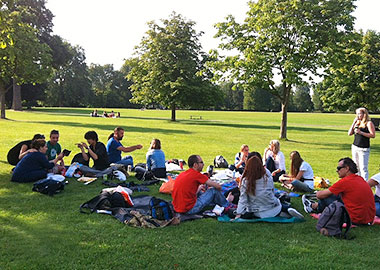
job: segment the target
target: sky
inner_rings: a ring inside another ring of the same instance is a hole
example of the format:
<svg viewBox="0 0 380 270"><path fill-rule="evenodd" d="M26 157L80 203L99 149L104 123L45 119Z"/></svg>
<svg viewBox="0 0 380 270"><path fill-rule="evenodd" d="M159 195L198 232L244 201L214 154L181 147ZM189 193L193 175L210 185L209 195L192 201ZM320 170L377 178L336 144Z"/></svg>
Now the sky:
<svg viewBox="0 0 380 270"><path fill-rule="evenodd" d="M87 64L94 63L103 65L108 64L113 64L115 69L119 69L126 59L133 56L134 47L139 44L145 33L148 29L147 22L153 20L158 23L161 19L166 19L174 11L182 15L187 19L196 22L195 30L205 32L200 40L205 52L218 47L218 40L214 38L216 31L213 24L225 21L225 17L230 14L234 16L238 22L242 22L248 9L247 0L194 0L190 1L178 0L140 0L136 1L126 0L47 0L47 6L55 16L53 20L54 26L52 31L72 44L81 46L85 51ZM378 19L380 7L380 0L356 0L357 8L353 14L356 18L355 29L380 31L380 20Z"/></svg>

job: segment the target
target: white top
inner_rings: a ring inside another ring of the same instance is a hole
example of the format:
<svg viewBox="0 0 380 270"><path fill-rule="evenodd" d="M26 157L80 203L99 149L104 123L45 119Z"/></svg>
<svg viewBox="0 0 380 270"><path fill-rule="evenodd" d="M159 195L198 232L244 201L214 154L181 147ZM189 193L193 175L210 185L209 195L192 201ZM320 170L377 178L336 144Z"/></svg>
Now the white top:
<svg viewBox="0 0 380 270"><path fill-rule="evenodd" d="M380 173L379 173L375 175L370 178L371 179L377 182L375 194L379 197L380 197Z"/></svg>
<svg viewBox="0 0 380 270"><path fill-rule="evenodd" d="M302 171L303 171L303 176L302 176L304 179L313 180L314 176L312 168L307 162L303 161L301 165L299 170Z"/></svg>
<svg viewBox="0 0 380 270"><path fill-rule="evenodd" d="M280 170L286 171L285 163L285 159L284 155L280 150L277 154L275 159L271 150L268 150L265 158L269 157L269 156L273 158L275 164L275 168L278 169L282 169Z"/></svg>

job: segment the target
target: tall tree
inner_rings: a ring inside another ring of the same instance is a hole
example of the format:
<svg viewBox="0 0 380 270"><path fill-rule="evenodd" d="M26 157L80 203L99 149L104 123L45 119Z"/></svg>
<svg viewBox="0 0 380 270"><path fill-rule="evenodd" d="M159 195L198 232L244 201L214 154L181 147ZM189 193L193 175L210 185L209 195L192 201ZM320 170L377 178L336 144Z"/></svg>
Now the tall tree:
<svg viewBox="0 0 380 270"><path fill-rule="evenodd" d="M295 89L293 99L293 104L295 108L295 110L300 112L304 112L309 111L307 112L313 111L314 106L313 105L310 94L310 88L306 85L302 86L297 86Z"/></svg>
<svg viewBox="0 0 380 270"><path fill-rule="evenodd" d="M368 31L364 34L360 32L353 34L351 39L341 44L342 50L336 51L333 60L326 71L327 74L320 87L319 93L325 109L329 111L338 110L352 110L358 107L365 107L371 111L380 113L380 33L373 31Z"/></svg>
<svg viewBox="0 0 380 270"><path fill-rule="evenodd" d="M239 55L224 57L219 63L211 65L216 69L217 75L225 79L238 81L245 89L252 88L262 88L274 95L282 102L282 116L280 132L280 138L287 138L287 112L292 89L296 85L302 85L304 77L311 73L317 75L317 69L325 65L326 56L335 49L337 42L344 38L347 33L352 31L354 18L351 14L354 9L353 0L341 0L337 1L325 0L260 0L249 2L249 9L245 22L240 24L231 16L227 17L227 21L216 25L218 32L216 36L223 40L219 47L224 50L237 50ZM281 92L276 91L274 75L278 75L283 86ZM215 50L215 57L219 56Z"/></svg>
<svg viewBox="0 0 380 270"><path fill-rule="evenodd" d="M244 95L244 91L240 89L233 90L233 86L235 86L231 83L223 83L220 85L220 89L224 96L224 98L223 102L219 105L218 109L229 110L243 110Z"/></svg>
<svg viewBox="0 0 380 270"><path fill-rule="evenodd" d="M18 12L23 23L29 25L36 30L37 36L41 43L45 43L50 47L49 42L51 38L50 34L52 31L52 23L53 15L49 9L47 9L45 5L46 1L44 0L14 0L12 1L4 1L6 8L13 12ZM17 77L13 77L13 97L12 108L15 110L22 110L22 106L21 101L22 101L21 90L21 83L17 81Z"/></svg>
<svg viewBox="0 0 380 270"><path fill-rule="evenodd" d="M168 19L162 20L162 26L153 22L148 23L149 28L135 52L136 57L126 61L126 64L132 68L127 76L129 80L133 81L131 88L133 97L132 102L144 104L158 103L171 109L171 120L176 121L176 107L190 107L197 108L206 107L214 104L219 99L218 88L209 82L208 74L202 72L207 55L203 53L199 39L202 33L197 33L194 29L195 22L191 21L187 21L180 15L173 12Z"/></svg>
<svg viewBox="0 0 380 270"><path fill-rule="evenodd" d="M3 2L0 11L0 60L0 89L1 111L1 118L5 118L5 93L10 89L12 79L20 83L39 83L46 80L50 73L50 65L51 61L50 48L45 44L40 43L37 36L37 31L29 25L23 22L19 12L15 11L10 11Z"/></svg>
<svg viewBox="0 0 380 270"><path fill-rule="evenodd" d="M89 77L87 64L85 62L85 54L83 49L78 46L73 47L69 43L65 42L65 44L71 56L70 60L66 62L66 64L55 69L53 79L49 81L46 91L45 105L56 106L72 106L81 107L88 106L93 98L93 94L91 88L91 82Z"/></svg>

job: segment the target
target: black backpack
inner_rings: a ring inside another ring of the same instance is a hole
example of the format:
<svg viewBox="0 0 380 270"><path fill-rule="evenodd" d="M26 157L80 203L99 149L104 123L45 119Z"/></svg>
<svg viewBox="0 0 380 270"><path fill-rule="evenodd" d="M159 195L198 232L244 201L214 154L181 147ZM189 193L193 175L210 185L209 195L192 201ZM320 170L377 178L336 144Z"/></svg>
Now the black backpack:
<svg viewBox="0 0 380 270"><path fill-rule="evenodd" d="M220 155L219 155L215 157L214 162L214 167L217 168L228 168L228 163L224 157Z"/></svg>
<svg viewBox="0 0 380 270"><path fill-rule="evenodd" d="M38 192L51 196L64 190L64 183L51 179L43 179L38 181L33 184L32 191Z"/></svg>
<svg viewBox="0 0 380 270"><path fill-rule="evenodd" d="M347 234L351 227L351 220L349 215L344 205L339 201L335 201L327 206L323 211L319 218L318 222L316 226L317 231L326 236L334 236L334 237L347 239ZM346 223L345 231L343 231L343 224Z"/></svg>
<svg viewBox="0 0 380 270"><path fill-rule="evenodd" d="M162 220L169 220L173 218L173 210L171 204L164 200L154 197L152 197L149 203L150 208L151 212L151 216L155 219Z"/></svg>

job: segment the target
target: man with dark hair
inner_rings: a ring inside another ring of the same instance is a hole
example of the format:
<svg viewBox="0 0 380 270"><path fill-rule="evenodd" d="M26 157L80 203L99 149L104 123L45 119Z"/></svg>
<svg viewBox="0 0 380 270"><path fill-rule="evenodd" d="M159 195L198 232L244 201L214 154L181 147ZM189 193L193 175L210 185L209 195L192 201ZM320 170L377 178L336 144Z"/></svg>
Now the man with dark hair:
<svg viewBox="0 0 380 270"><path fill-rule="evenodd" d="M191 214L196 214L202 211L206 206L213 205L218 205L224 207L228 206L228 202L221 192L221 186L217 183L209 179L209 175L207 173L203 174L201 172L204 166L204 163L202 159L199 155L191 155L188 159L188 163L189 169L178 176L175 181L172 194L174 210L178 213ZM206 184L209 188L204 191L205 187Z"/></svg>
<svg viewBox="0 0 380 270"><path fill-rule="evenodd" d="M351 158L345 157L347 158L340 159L336 170L340 179L339 181L332 185L329 189L318 191L316 195L319 200L318 202L314 203L307 199L307 195L303 195L302 199L305 211L309 213L312 212L322 212L326 206L336 200L342 200L354 224L371 224L375 216L375 204L373 194L371 189L365 180L361 176L355 175L358 171L355 163Z"/></svg>
<svg viewBox="0 0 380 270"><path fill-rule="evenodd" d="M88 162L90 158L93 159L94 163L93 169L99 170L103 170L109 167L109 164L108 157L105 145L101 142L98 141L98 136L96 132L94 131L89 131L85 133L84 137L87 141L88 144L84 143L85 142L79 143L77 145L81 151L83 159ZM87 154L85 150L89 151L88 152Z"/></svg>
<svg viewBox="0 0 380 270"><path fill-rule="evenodd" d="M114 131L109 137L109 139L107 143L107 151L110 164L111 163L121 164L125 166L129 165L133 166L133 160L132 156L128 155L123 158L121 156L121 152L125 152L126 153L134 151L143 147L141 144L136 145L132 146L126 147L123 146L120 141L123 139L124 135L124 129L120 127L116 127Z"/></svg>

